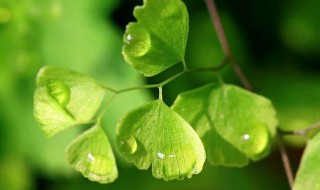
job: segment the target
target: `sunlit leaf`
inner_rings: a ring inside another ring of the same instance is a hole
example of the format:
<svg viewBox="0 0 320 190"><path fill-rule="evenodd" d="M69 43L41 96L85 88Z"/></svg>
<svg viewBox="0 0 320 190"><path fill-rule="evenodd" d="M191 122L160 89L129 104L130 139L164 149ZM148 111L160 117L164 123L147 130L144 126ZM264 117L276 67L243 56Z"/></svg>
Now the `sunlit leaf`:
<svg viewBox="0 0 320 190"><path fill-rule="evenodd" d="M80 172L86 177L90 180L99 182L100 183L109 183L114 181L118 177L118 172L113 152L108 139L104 132L100 126L96 125L81 135L71 143L68 147L66 151L69 164L73 166L76 170Z"/></svg>
<svg viewBox="0 0 320 190"><path fill-rule="evenodd" d="M50 137L62 130L73 125L84 123L89 121L93 117L100 105L106 91L94 80L84 75L69 70L52 67L44 67L39 72L37 78L37 88L34 97L34 115L37 121L46 135Z"/></svg>
<svg viewBox="0 0 320 190"><path fill-rule="evenodd" d="M211 117L208 110L210 93L218 86L216 85L207 85L188 92L181 93L177 98L172 108L175 111L183 117L195 130L203 141L204 146L206 150L207 158L210 164L214 165L235 166L239 167L247 165L250 162L246 155L239 150L218 134L215 128L214 122L214 118Z"/></svg>
<svg viewBox="0 0 320 190"><path fill-rule="evenodd" d="M184 59L185 50L186 46L189 27L188 12L183 2L179 0L163 0L159 1L151 0L144 0L144 5L135 8L134 15L138 21L129 24L124 35L124 42L123 53L125 60L140 72L146 76L153 76L165 70Z"/></svg>
<svg viewBox="0 0 320 190"><path fill-rule="evenodd" d="M119 150L122 154L129 162L133 162L136 167L140 169L148 169L151 164L152 166L152 172L154 177L158 178L162 178L166 180L179 179L183 179L185 176L190 177L194 174L201 172L205 158L205 152L201 140L195 132L187 122L164 104L163 100L157 100L140 107L127 114L120 122L117 127L117 145Z"/></svg>
<svg viewBox="0 0 320 190"><path fill-rule="evenodd" d="M209 85L187 92L180 94L174 104L172 108L188 121L195 129L201 138L207 150L208 158L209 162L214 165L237 166L244 166L249 162L248 158L254 159L258 159L268 153L270 145L270 138L274 136L277 123L275 116L275 112L269 100L261 96L249 92L233 85L218 85Z"/></svg>
<svg viewBox="0 0 320 190"><path fill-rule="evenodd" d="M303 154L303 156L296 176L294 188L296 190L304 190L309 189L316 190L320 190L320 166L319 168L320 158L319 150L320 148L320 133L319 133L311 139L308 143L306 148Z"/></svg>

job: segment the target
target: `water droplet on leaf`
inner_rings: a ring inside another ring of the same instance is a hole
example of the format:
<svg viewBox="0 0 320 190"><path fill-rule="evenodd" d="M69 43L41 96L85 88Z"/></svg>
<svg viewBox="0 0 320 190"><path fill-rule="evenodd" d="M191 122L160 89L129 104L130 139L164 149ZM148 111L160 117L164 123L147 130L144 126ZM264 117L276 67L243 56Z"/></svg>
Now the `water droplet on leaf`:
<svg viewBox="0 0 320 190"><path fill-rule="evenodd" d="M46 85L48 92L52 98L56 100L62 107L65 107L69 101L70 99L70 90L68 86L66 84L59 80L55 80L48 82Z"/></svg>
<svg viewBox="0 0 320 190"><path fill-rule="evenodd" d="M159 158L163 159L164 157L165 159L165 154L158 152L158 154L157 154Z"/></svg>
<svg viewBox="0 0 320 190"><path fill-rule="evenodd" d="M131 136L125 139L120 141L119 146L120 151L124 154L126 155L130 155L135 153L137 149L137 143L135 138Z"/></svg>
<svg viewBox="0 0 320 190"><path fill-rule="evenodd" d="M88 153L87 159L91 162L95 161L95 159L91 153Z"/></svg>
<svg viewBox="0 0 320 190"><path fill-rule="evenodd" d="M48 92L52 98L56 100L62 107L65 107L69 101L70 97L70 91L67 85L61 81L59 80L53 80L55 81L50 81L46 86L48 90Z"/></svg>
<svg viewBox="0 0 320 190"><path fill-rule="evenodd" d="M262 124L258 124L251 128L251 130L241 136L241 144L240 146L243 151L244 152L248 155L250 155L254 156L259 154L263 152L267 146L268 145L269 137L269 133L266 126Z"/></svg>
<svg viewBox="0 0 320 190"><path fill-rule="evenodd" d="M133 41L133 38L131 34L127 35L127 39L126 37L127 41L127 44L129 44L132 39Z"/></svg>
<svg viewBox="0 0 320 190"><path fill-rule="evenodd" d="M134 57L141 57L145 55L149 50L151 46L151 41L149 32L146 29L137 27L132 32L126 36L127 48L129 54Z"/></svg>
<svg viewBox="0 0 320 190"><path fill-rule="evenodd" d="M248 134L244 134L242 137L243 140L249 140L250 139L250 135Z"/></svg>

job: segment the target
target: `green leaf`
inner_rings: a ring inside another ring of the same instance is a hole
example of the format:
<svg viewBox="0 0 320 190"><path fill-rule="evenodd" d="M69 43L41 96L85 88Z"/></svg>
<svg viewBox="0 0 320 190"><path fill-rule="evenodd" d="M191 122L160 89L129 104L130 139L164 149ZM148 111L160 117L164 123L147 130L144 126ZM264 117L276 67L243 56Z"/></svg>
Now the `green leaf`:
<svg viewBox="0 0 320 190"><path fill-rule="evenodd" d="M232 167L241 167L247 165L249 162L249 160L245 154L243 153L217 133L214 123L214 118L211 117L208 110L211 91L217 88L217 85L206 85L197 89L182 93L178 96L172 107L172 109L182 116L195 130L203 141L204 146L206 150L207 158L210 164L215 165L220 165Z"/></svg>
<svg viewBox="0 0 320 190"><path fill-rule="evenodd" d="M95 80L83 75L69 70L47 66L40 70L37 77L37 88L34 97L34 114L35 118L46 135L50 137L62 130L68 127L90 121L99 107L104 97L105 91Z"/></svg>
<svg viewBox="0 0 320 190"><path fill-rule="evenodd" d="M275 116L275 112L270 101L263 97L249 92L233 85L208 85L183 94L179 95L172 108L188 121L195 129L201 137L208 152L208 159L212 165L220 164L228 166L245 166L248 162L247 157L256 160L268 153L270 146L270 140L275 134L275 129L277 125L277 120Z"/></svg>
<svg viewBox="0 0 320 190"><path fill-rule="evenodd" d="M221 135L240 150L252 159L258 159L268 153L270 146L270 139L275 136L277 123L276 113L270 101L262 96L252 93L248 91L232 85L222 85L217 91L211 94L211 101L209 107L209 113L214 119L214 123L219 134Z"/></svg>
<svg viewBox="0 0 320 190"><path fill-rule="evenodd" d="M117 126L117 146L122 155L130 162L133 162L136 167L140 169L148 169L151 164L153 176L157 178L163 178L164 180L183 179L185 176L190 177L201 172L205 159L205 153L202 142L198 136L188 123L176 113L166 106L162 100L156 100L140 107L127 114L120 122Z"/></svg>
<svg viewBox="0 0 320 190"><path fill-rule="evenodd" d="M303 154L298 171L297 172L294 187L295 190L306 190L304 189L320 190L320 169L319 165L320 161L320 156L319 152L320 146L320 133L319 133L311 139L308 143L306 148Z"/></svg>
<svg viewBox="0 0 320 190"><path fill-rule="evenodd" d="M82 134L69 145L66 150L68 162L78 171L80 172L91 181L96 181L100 183L108 183L112 182L117 178L118 172L113 152L108 139L104 132L100 126L96 125Z"/></svg>
<svg viewBox="0 0 320 190"><path fill-rule="evenodd" d="M134 15L137 18L137 22L131 23L128 25L123 39L125 44L123 48L123 55L126 61L133 66L133 67L146 76L153 76L167 69L177 63L184 60L184 58L189 28L189 21L187 9L183 2L179 0L163 0L159 1L151 0L144 0L144 5L135 8Z"/></svg>

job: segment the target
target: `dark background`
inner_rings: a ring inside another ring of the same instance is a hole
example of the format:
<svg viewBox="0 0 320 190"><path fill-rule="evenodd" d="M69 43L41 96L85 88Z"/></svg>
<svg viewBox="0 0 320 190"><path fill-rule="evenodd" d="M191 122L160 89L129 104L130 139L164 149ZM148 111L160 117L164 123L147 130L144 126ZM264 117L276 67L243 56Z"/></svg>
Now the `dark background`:
<svg viewBox="0 0 320 190"><path fill-rule="evenodd" d="M64 148L84 129L75 127L64 131L51 139L46 139L33 118L33 96L36 73L42 65L63 66L86 74L95 78L103 83L118 89L140 85L144 83L157 83L178 70L178 66L174 67L157 77L145 79L124 62L121 53L122 35L128 22L133 20L132 11L134 6L141 5L143 1L131 0L98 0L94 1L48 0L0 0L0 189L20 190L35 189L158 189L209 189L238 190L289 189L276 145L269 157L241 169L234 168L214 167L206 164L201 174L185 180L167 182L153 178L150 171L140 171L128 164L118 155L119 178L112 184L103 185L88 181L66 164ZM316 0L299 0L225 1L216 1L233 54L252 84L256 92L269 98L277 109L280 126L283 130L290 130L304 128L319 120L320 116L320 62L320 27L319 16L320 2ZM203 1L195 0L185 0L190 16L190 30L186 55L187 65L191 67L209 67L219 64L224 58L207 10ZM156 92L143 90L122 95L114 101L105 118L103 126L111 142L114 143L114 128L119 118L129 110L156 97ZM217 80L211 72L183 76L164 88L164 99L170 105L179 93ZM304 139L296 137L285 137L294 171L297 169L304 145ZM242 85L228 65L221 73L225 82Z"/></svg>

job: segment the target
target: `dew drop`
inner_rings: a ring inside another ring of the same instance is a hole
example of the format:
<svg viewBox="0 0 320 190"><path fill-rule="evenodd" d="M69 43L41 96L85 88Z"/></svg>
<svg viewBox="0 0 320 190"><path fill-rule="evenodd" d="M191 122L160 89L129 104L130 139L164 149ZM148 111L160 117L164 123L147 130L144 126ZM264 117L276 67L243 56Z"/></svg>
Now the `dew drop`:
<svg viewBox="0 0 320 190"><path fill-rule="evenodd" d="M241 149L248 155L253 156L257 155L263 152L267 146L269 141L269 133L267 128L266 125L260 124L258 124L253 127L246 133L241 136L240 145Z"/></svg>
<svg viewBox="0 0 320 190"><path fill-rule="evenodd" d="M68 86L63 82L59 80L53 80L49 82L46 85L48 92L52 98L56 100L62 107L65 107L69 101L70 99L70 90Z"/></svg>
<svg viewBox="0 0 320 190"><path fill-rule="evenodd" d="M128 155L134 154L136 152L137 148L137 143L134 137L130 136L130 137L124 139L126 140L121 140L119 144L119 148L122 153Z"/></svg>
<svg viewBox="0 0 320 190"><path fill-rule="evenodd" d="M149 50L151 46L151 41L149 32L145 29L136 27L134 31L126 36L126 42L127 44L126 49L127 53L133 57L141 57L145 55Z"/></svg>
<svg viewBox="0 0 320 190"><path fill-rule="evenodd" d="M173 158L177 156L174 154L169 155L170 158Z"/></svg>
<svg viewBox="0 0 320 190"><path fill-rule="evenodd" d="M243 140L249 140L250 139L250 135L248 134L244 134L242 137Z"/></svg>
<svg viewBox="0 0 320 190"><path fill-rule="evenodd" d="M131 34L127 35L127 39L126 37L127 41L127 44L129 44L132 39L133 41L133 38Z"/></svg>
<svg viewBox="0 0 320 190"><path fill-rule="evenodd" d="M95 161L95 160L94 156L90 153L89 152L87 158L89 162L91 162Z"/></svg>
<svg viewBox="0 0 320 190"><path fill-rule="evenodd" d="M159 158L163 159L164 157L165 159L165 154L158 152L158 154L157 154Z"/></svg>

